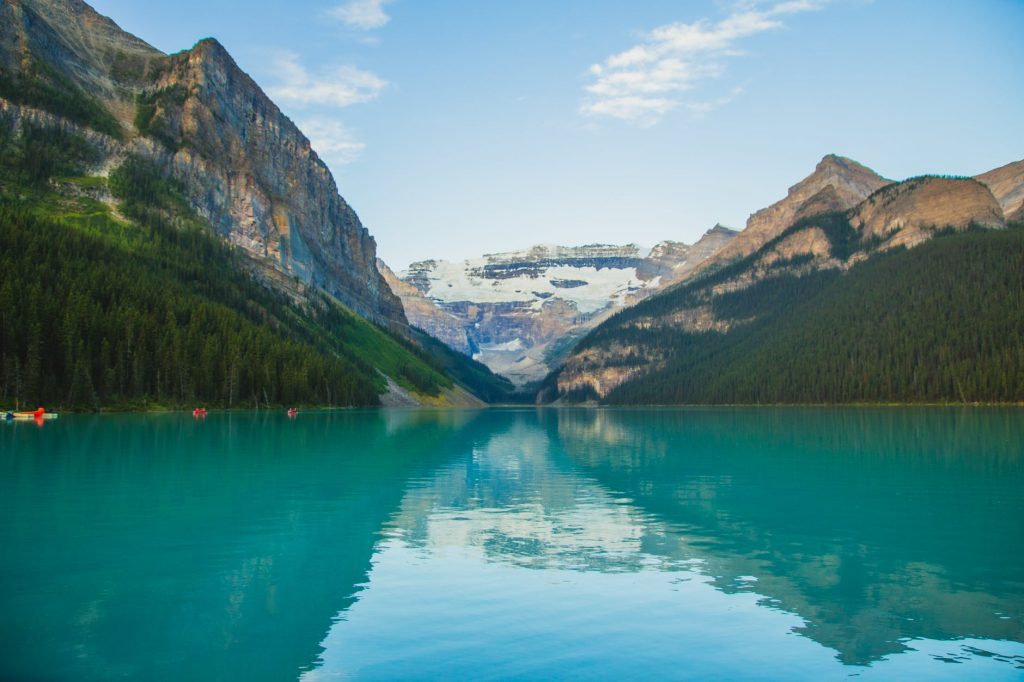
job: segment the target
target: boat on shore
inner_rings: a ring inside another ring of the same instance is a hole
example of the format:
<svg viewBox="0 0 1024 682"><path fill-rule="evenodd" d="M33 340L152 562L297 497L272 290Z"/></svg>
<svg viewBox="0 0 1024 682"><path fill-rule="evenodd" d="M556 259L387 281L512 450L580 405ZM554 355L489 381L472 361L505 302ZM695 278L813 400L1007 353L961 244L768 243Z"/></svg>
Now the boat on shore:
<svg viewBox="0 0 1024 682"><path fill-rule="evenodd" d="M60 414L53 412L46 412L44 408L40 407L33 411L8 411L4 413L4 419L8 421L33 421L53 420L58 418Z"/></svg>

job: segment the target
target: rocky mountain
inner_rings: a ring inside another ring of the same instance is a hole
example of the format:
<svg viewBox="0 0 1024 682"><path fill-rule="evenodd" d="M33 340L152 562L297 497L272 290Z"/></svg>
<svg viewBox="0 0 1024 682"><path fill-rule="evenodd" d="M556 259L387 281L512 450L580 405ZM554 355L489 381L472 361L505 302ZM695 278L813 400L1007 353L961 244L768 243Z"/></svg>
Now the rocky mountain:
<svg viewBox="0 0 1024 682"><path fill-rule="evenodd" d="M598 244L574 247L542 245L521 251L493 254L457 263L440 260L414 262L397 282L394 274L382 263L381 270L401 299L409 322L455 349L468 354L520 386L543 378L581 335L614 312L685 278L696 267L734 237L735 232L718 224L693 245L667 241L648 249L633 244L620 246Z"/></svg>
<svg viewBox="0 0 1024 682"><path fill-rule="evenodd" d="M405 323L402 307L375 267L375 242L339 193L332 176L307 139L214 39L204 39L191 49L168 56L121 29L80 0L6 0L0 7L0 96L5 101L0 114L4 127L17 129L26 120L37 126L75 130L87 136L100 153L87 172L105 177L128 156L143 157L180 182L190 207L209 222L220 235L250 256L255 267L265 271L268 283L287 286L287 278L320 288L373 321L402 328Z"/></svg>
<svg viewBox="0 0 1024 682"><path fill-rule="evenodd" d="M653 247L637 273L643 278L660 277L656 290L663 289L686 279L736 238L741 233L725 226L717 224L692 245L673 241L663 241ZM650 288L642 292L645 296L650 294Z"/></svg>
<svg viewBox="0 0 1024 682"><path fill-rule="evenodd" d="M800 218L824 212L850 209L872 193L890 182L863 165L843 157L831 154L822 159L811 174L790 188L786 197L770 206L751 215L744 230L729 244L707 261L706 266L724 263L749 255L777 236Z"/></svg>
<svg viewBox="0 0 1024 682"><path fill-rule="evenodd" d="M753 215L745 231L711 258L712 262L690 279L627 310L596 327L545 382L544 399L644 402L832 402L848 400L958 400L969 394L950 362L965 376L990 378L990 385L972 387L972 399L1018 400L1018 361L1010 350L1024 334L1019 285L1021 231L998 237L1007 224L1004 206L1013 211L1013 164L975 179L926 176L888 184L859 165L829 156L781 202ZM814 187L808 180L824 175L843 178L844 188ZM884 370L891 383L887 388L871 384L872 372ZM843 357L872 371L852 378ZM1002 205L980 178L986 178L1001 189ZM879 186L850 208L842 208L873 185ZM919 357L936 354L936 360L924 368ZM878 337L885 320L891 327L888 338ZM864 298L859 304L849 289L859 287ZM859 182L848 182L851 168ZM796 338L812 346L795 347ZM921 310L934 311L924 320Z"/></svg>
<svg viewBox="0 0 1024 682"><path fill-rule="evenodd" d="M878 241L881 248L887 249L901 246L912 247L932 237L937 227L962 230L971 225L988 228L1005 227L1005 219L1000 205L985 185L975 180L925 176L890 185L878 191L851 211L849 219L856 228L861 242Z"/></svg>
<svg viewBox="0 0 1024 682"><path fill-rule="evenodd" d="M375 242L340 194L330 173L303 135L214 39L202 40L190 50L166 56L78 0L4 0L0 5L0 263L0 299L6 312L0 333L0 399L74 409L207 404L217 406L425 404L481 405L473 391L499 401L512 387L480 365L409 327L400 302L376 268ZM13 297L31 294L32 305L13 306Z"/></svg>

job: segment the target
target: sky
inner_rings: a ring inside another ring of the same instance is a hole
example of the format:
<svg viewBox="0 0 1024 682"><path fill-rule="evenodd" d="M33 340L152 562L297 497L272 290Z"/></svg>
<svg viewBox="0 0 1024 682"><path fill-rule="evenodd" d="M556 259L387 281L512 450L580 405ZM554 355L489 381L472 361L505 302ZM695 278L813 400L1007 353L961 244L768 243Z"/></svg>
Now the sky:
<svg viewBox="0 0 1024 682"><path fill-rule="evenodd" d="M1024 3L1020 0L620 0L293 0L287 3L264 0L93 0L94 8L166 53L187 49L203 37L214 36L307 135L333 172L341 193L376 239L380 256L396 270L427 258L457 260L539 244L635 243L648 246L667 239L691 243L716 223L742 229L749 214L778 200L828 152L848 156L895 180L927 173L973 175L1024 157L1024 40Z"/></svg>

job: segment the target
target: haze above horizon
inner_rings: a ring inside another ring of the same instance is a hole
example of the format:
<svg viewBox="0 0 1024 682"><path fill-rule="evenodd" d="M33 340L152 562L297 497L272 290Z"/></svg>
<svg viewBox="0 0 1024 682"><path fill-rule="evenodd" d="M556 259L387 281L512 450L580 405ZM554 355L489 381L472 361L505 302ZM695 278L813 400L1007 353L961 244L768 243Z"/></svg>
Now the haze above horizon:
<svg viewBox="0 0 1024 682"><path fill-rule="evenodd" d="M377 240L379 255L397 270L426 257L456 260L543 243L655 243L669 238L691 243L717 222L742 229L748 214L779 199L827 153L846 155L893 179L928 173L973 175L1024 157L1024 147L1012 126L1024 116L1024 90L1014 86L1024 63L1024 48L1014 30L1024 24L1024 4L1008 0L958 4L856 0L799 0L768 2L623 2L415 3L408 0L303 0L284 6L263 0L141 5L127 0L95 0L91 4L127 30L168 53L187 48L204 36L215 36L308 136L334 172L341 192Z"/></svg>

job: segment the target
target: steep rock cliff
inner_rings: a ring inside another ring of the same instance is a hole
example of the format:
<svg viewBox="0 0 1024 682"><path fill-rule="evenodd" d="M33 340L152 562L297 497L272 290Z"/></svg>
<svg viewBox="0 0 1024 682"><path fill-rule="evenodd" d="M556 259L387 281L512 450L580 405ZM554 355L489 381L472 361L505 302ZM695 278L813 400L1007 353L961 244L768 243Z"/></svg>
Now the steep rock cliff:
<svg viewBox="0 0 1024 682"><path fill-rule="evenodd" d="M311 148L309 141L238 66L216 41L204 40L188 51L172 56L147 93L175 92L188 93L182 98L167 97L154 113L164 139L178 146L172 159L175 176L184 180L194 205L222 235L256 257L273 261L279 268L334 295L358 311L381 322L402 320L401 306L376 269L376 244L355 213L339 194L331 173Z"/></svg>
<svg viewBox="0 0 1024 682"><path fill-rule="evenodd" d="M374 240L339 193L332 176L304 136L215 40L205 39L189 50L167 57L78 0L5 0L0 9L0 95L4 100L8 127L28 119L49 125L90 129L105 134L98 147L103 155L94 172L104 175L130 155L144 156L181 182L192 208L211 223L218 234L264 266L325 290L368 318L399 329L406 323L401 304L377 271ZM53 121L38 111L52 111L59 116Z"/></svg>

